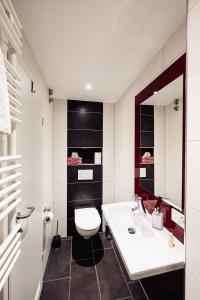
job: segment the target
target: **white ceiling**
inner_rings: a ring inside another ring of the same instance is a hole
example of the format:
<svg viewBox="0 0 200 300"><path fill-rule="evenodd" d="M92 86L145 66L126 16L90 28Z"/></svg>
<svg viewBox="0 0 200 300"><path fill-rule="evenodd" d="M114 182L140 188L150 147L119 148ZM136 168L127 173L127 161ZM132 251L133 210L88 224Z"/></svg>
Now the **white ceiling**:
<svg viewBox="0 0 200 300"><path fill-rule="evenodd" d="M176 99L183 99L183 74L176 79L160 90L155 94L150 97L145 101L141 104L144 105L156 105L163 106L167 105L171 103Z"/></svg>
<svg viewBox="0 0 200 300"><path fill-rule="evenodd" d="M108 102L115 102L128 87L136 77L183 21L185 17L186 5L186 0L70 0L12 0L23 26L24 31L40 67L50 88L55 89L55 96L59 98L94 100ZM86 91L84 86L89 82L93 87L90 91Z"/></svg>

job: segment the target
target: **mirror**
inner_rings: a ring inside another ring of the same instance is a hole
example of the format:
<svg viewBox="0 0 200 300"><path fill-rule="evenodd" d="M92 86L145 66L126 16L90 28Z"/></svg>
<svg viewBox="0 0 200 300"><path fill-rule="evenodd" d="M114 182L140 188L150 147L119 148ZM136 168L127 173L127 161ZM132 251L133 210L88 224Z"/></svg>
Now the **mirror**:
<svg viewBox="0 0 200 300"><path fill-rule="evenodd" d="M179 209L182 209L182 171L183 167L182 163L183 159L182 154L183 150L183 74L158 91L154 91L153 95L140 104L140 151L140 175L139 186L145 191L163 199L166 202L168 202Z"/></svg>

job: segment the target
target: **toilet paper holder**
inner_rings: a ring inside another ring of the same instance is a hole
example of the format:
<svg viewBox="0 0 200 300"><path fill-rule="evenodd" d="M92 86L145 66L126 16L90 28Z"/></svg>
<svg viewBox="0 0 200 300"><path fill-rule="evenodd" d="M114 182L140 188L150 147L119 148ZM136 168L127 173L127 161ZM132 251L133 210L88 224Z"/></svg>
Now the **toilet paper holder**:
<svg viewBox="0 0 200 300"><path fill-rule="evenodd" d="M17 220L24 219L30 217L33 212L35 209L35 207L31 206L28 207L24 210L20 212L17 213L16 218Z"/></svg>

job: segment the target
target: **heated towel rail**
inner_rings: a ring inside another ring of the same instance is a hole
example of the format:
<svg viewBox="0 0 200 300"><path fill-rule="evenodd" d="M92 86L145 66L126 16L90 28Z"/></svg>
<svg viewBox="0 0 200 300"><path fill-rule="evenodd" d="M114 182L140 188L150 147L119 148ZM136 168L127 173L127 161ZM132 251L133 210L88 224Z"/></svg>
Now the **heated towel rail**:
<svg viewBox="0 0 200 300"><path fill-rule="evenodd" d="M17 207L21 202L21 190L20 188L22 183L21 179L22 173L21 156L16 154L16 132L17 126L22 122L21 105L22 96L20 89L21 79L16 68L16 63L18 56L22 53L21 31L22 27L12 4L10 0L0 0L0 42L6 70L9 99L10 111L12 127L11 135L8 136L1 133L0 140L0 224L3 233L0 236L0 291L4 288L11 272L20 254L21 237L22 233L21 225L15 221Z"/></svg>

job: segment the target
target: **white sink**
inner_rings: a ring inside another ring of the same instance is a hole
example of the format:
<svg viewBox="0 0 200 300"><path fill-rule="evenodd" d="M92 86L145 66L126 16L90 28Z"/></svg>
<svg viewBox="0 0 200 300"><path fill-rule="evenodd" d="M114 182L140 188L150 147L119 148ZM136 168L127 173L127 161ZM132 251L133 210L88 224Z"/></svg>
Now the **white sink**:
<svg viewBox="0 0 200 300"><path fill-rule="evenodd" d="M151 217L150 213L145 216L135 215L131 209L131 202L121 202L123 203L106 204L102 205L103 215L111 231L123 260L129 275L132 280L138 279L171 271L183 268L185 260L185 249L183 244L176 239L175 240L175 247L171 249L168 245L169 232L165 228L161 231L152 228L151 223ZM135 232L134 234L129 233L129 228L133 228Z"/></svg>

